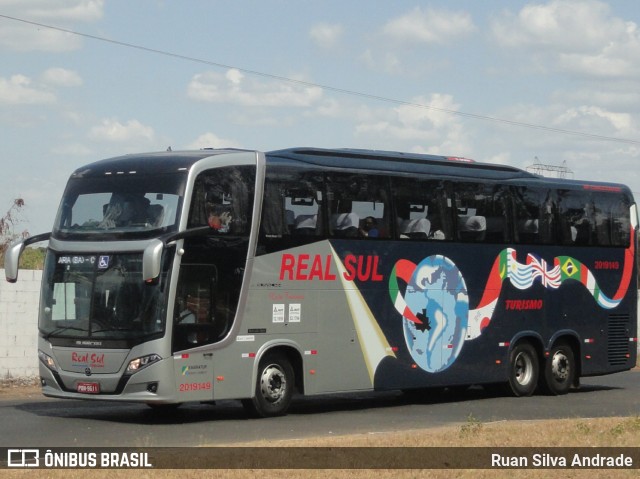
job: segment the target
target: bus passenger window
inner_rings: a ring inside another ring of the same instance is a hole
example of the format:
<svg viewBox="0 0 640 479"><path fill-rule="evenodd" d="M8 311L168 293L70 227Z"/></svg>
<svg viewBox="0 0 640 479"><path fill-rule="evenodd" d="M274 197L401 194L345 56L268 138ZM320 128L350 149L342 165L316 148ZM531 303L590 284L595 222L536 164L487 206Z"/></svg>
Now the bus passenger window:
<svg viewBox="0 0 640 479"><path fill-rule="evenodd" d="M631 237L631 220L630 201L626 198L621 198L616 195L611 198L609 214L611 229L611 245L628 247Z"/></svg>
<svg viewBox="0 0 640 479"><path fill-rule="evenodd" d="M174 310L173 351L188 349L199 345L213 343L222 339L230 328L232 319L226 310L227 304L223 289L225 285L219 284L217 267L210 265L182 264L179 277Z"/></svg>
<svg viewBox="0 0 640 479"><path fill-rule="evenodd" d="M462 241L478 242L501 243L507 242L510 237L507 225L507 207L509 194L507 189L491 183L460 183L455 186L456 195L457 223L458 239Z"/></svg>
<svg viewBox="0 0 640 479"><path fill-rule="evenodd" d="M426 240L447 240L452 238L451 199L447 192L448 187L445 182L398 177L391 180L394 197L397 238L403 239Z"/></svg>
<svg viewBox="0 0 640 479"><path fill-rule="evenodd" d="M512 191L515 231L515 240L519 243L542 244L552 244L555 240L555 229L556 221L555 217L556 207L551 190L543 188L527 187L515 187Z"/></svg>
<svg viewBox="0 0 640 479"><path fill-rule="evenodd" d="M594 223L593 219L594 211L594 207L588 192L575 190L560 190L558 193L558 202L561 231L561 244L589 245L593 243L594 229Z"/></svg>
<svg viewBox="0 0 640 479"><path fill-rule="evenodd" d="M322 223L320 217L320 207L322 203L322 187L323 179L322 174L283 167L274 167L267 171L260 232L260 246L268 251L284 249L296 244L302 244L314 241L323 234Z"/></svg>
<svg viewBox="0 0 640 479"><path fill-rule="evenodd" d="M386 178L373 175L342 174L332 173L327 177L328 205L330 213L329 224L331 235L338 238L356 238L369 239L388 238L390 234L390 221L388 203L388 183Z"/></svg>
<svg viewBox="0 0 640 479"><path fill-rule="evenodd" d="M193 200L190 208L188 226L191 228L209 225L214 232L238 235L248 235L251 224L255 178L255 168L247 166L217 168L203 172L197 177L194 185Z"/></svg>

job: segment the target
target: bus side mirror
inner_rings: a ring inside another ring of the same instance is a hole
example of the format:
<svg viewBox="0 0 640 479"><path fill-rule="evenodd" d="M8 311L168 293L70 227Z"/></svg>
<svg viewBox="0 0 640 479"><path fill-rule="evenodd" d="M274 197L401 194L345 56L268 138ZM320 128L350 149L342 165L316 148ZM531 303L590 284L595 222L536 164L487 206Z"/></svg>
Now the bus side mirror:
<svg viewBox="0 0 640 479"><path fill-rule="evenodd" d="M6 280L11 283L16 283L18 276L18 272L19 260L22 253L25 247L24 241L21 241L11 246L6 250L4 264Z"/></svg>
<svg viewBox="0 0 640 479"><path fill-rule="evenodd" d="M5 265L4 263L6 280L11 283L15 283L18 277L19 261L21 254L26 246L43 241L48 241L52 233L48 232L30 237L24 240L22 240L8 248L5 253Z"/></svg>
<svg viewBox="0 0 640 479"><path fill-rule="evenodd" d="M164 244L160 239L154 239L145 249L143 253L142 268L143 281L147 283L152 283L159 277L161 268L161 262Z"/></svg>

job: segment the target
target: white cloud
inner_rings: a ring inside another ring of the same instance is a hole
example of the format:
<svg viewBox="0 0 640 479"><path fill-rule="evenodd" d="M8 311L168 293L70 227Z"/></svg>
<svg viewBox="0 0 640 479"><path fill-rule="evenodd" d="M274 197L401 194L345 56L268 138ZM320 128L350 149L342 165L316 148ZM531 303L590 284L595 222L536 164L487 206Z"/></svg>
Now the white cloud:
<svg viewBox="0 0 640 479"><path fill-rule="evenodd" d="M29 77L17 74L12 76L8 79L0 77L0 104L13 105L24 105L47 104L52 104L56 102L56 97L54 93L37 85L34 85L32 81Z"/></svg>
<svg viewBox="0 0 640 479"><path fill-rule="evenodd" d="M343 33L343 27L338 24L319 23L313 26L308 34L315 44L322 48L332 48L338 45Z"/></svg>
<svg viewBox="0 0 640 479"><path fill-rule="evenodd" d="M237 142L233 140L222 139L214 133L208 132L201 135L195 140L186 147L189 149L216 148L241 148L241 145Z"/></svg>
<svg viewBox="0 0 640 479"><path fill-rule="evenodd" d="M456 12L448 10L439 10L431 8L424 8L416 7L407 13L391 20L383 27L383 34L400 41L411 43L446 44L473 33L476 29L470 14L466 12Z"/></svg>
<svg viewBox="0 0 640 479"><path fill-rule="evenodd" d="M248 79L239 71L235 69L229 69L224 76L215 72L208 72L195 75L188 86L188 94L192 99L206 102L239 104L243 106L280 107L308 107L318 102L322 97L322 88L310 85L299 84L277 80L262 82L252 78Z"/></svg>
<svg viewBox="0 0 640 479"><path fill-rule="evenodd" d="M425 105L424 109L414 105L402 105L394 108L380 110L376 112L364 111L364 117L356 127L356 131L358 135L370 137L374 141L393 141L401 145L400 149L408 149L415 152L464 156L469 153L469 141L460 118L442 110L458 110L460 105L455 103L451 95L439 94L433 94L429 97L420 96L412 99L411 103L418 105Z"/></svg>
<svg viewBox="0 0 640 479"><path fill-rule="evenodd" d="M384 49L367 49L359 58L362 63L371 70L381 70L390 74L402 74L404 70L402 63L395 52L388 51L384 51Z"/></svg>
<svg viewBox="0 0 640 479"><path fill-rule="evenodd" d="M594 106L582 106L578 107L573 107L568 109L554 119L554 125L565 128L588 132L596 132L597 134L606 135L623 138L627 136L637 137L640 132L637 125L634 124L634 117L628 113L613 112Z"/></svg>
<svg viewBox="0 0 640 479"><path fill-rule="evenodd" d="M612 15L609 5L597 0L553 0L545 4L527 4L516 14L508 12L493 20L492 25L493 36L500 45L511 48L534 52L538 61L550 69L597 77L640 77L640 66L637 60L640 56L640 32L636 23L623 20Z"/></svg>
<svg viewBox="0 0 640 479"><path fill-rule="evenodd" d="M19 4L29 16L40 18L57 19L66 21L83 22L91 22L99 20L103 17L104 9L104 0L57 0L54 3L49 0L18 0L20 1L7 2Z"/></svg>
<svg viewBox="0 0 640 479"><path fill-rule="evenodd" d="M89 136L92 140L120 143L135 141L153 142L155 138L155 134L152 127L144 125L137 120L129 120L124 124L115 119L104 119L100 125L95 126L90 129Z"/></svg>
<svg viewBox="0 0 640 479"><path fill-rule="evenodd" d="M83 85L83 80L77 72L61 68L51 68L42 73L42 81L47 84L63 87L71 87Z"/></svg>
<svg viewBox="0 0 640 479"><path fill-rule="evenodd" d="M0 0L0 7L5 15L11 16L22 20L45 24L51 23L51 26L70 29L76 24L94 22L101 19L104 13L104 0L58 0L54 2L47 0ZM34 51L61 52L75 50L81 47L82 41L81 37L73 34L10 19L3 19L3 25L0 31L0 48L13 51Z"/></svg>

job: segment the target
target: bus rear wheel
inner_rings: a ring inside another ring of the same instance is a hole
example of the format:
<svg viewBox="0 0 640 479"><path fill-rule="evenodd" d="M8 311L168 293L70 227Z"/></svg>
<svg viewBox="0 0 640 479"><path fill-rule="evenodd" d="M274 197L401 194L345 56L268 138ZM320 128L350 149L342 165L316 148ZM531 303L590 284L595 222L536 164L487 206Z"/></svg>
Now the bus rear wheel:
<svg viewBox="0 0 640 479"><path fill-rule="evenodd" d="M531 396L534 392L537 386L539 371L539 363L537 354L534 347L527 343L520 343L515 346L510 353L509 362L509 375L508 384L510 392L515 396Z"/></svg>
<svg viewBox="0 0 640 479"><path fill-rule="evenodd" d="M552 395L560 395L567 394L575 380L576 370L575 360L573 351L570 346L564 343L559 343L550 350L544 366L544 380L542 385L546 392Z"/></svg>
<svg viewBox="0 0 640 479"><path fill-rule="evenodd" d="M275 354L266 356L260 361L256 381L254 398L242 400L242 403L246 410L254 417L271 417L284 415L288 409L293 395L293 390L295 382L293 369L288 359L281 355Z"/></svg>

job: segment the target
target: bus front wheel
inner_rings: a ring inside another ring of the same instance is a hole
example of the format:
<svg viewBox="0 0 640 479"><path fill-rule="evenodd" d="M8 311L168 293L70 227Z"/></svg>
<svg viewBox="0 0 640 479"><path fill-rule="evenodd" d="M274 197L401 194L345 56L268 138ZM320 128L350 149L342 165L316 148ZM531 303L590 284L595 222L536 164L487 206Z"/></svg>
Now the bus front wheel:
<svg viewBox="0 0 640 479"><path fill-rule="evenodd" d="M550 350L548 357L545 362L543 387L550 395L560 395L567 394L575 380L576 368L574 354L570 346L564 343L559 343Z"/></svg>
<svg viewBox="0 0 640 479"><path fill-rule="evenodd" d="M293 394L294 382L294 374L293 369L288 359L283 356L278 354L266 356L260 361L256 380L254 397L250 399L246 399L242 401L244 407L253 417L271 417L284 415L289 407Z"/></svg>
<svg viewBox="0 0 640 479"><path fill-rule="evenodd" d="M527 343L519 343L512 350L509 357L509 377L508 382L509 388L514 396L531 396L534 392L537 385L539 373L539 363L537 354L534 347Z"/></svg>

